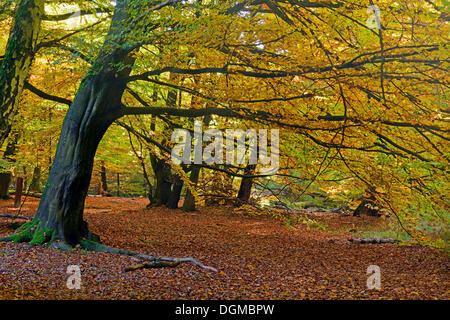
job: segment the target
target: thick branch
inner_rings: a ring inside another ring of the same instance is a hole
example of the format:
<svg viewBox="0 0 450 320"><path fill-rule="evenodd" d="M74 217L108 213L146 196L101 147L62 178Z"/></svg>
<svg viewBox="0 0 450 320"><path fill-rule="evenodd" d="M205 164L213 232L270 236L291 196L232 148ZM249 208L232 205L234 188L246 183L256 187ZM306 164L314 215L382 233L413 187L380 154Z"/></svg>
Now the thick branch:
<svg viewBox="0 0 450 320"><path fill-rule="evenodd" d="M40 90L32 85L28 82L25 82L24 87L26 89L30 91L40 97L47 100L53 101L70 106L72 103L72 101L71 100L52 95L46 93Z"/></svg>

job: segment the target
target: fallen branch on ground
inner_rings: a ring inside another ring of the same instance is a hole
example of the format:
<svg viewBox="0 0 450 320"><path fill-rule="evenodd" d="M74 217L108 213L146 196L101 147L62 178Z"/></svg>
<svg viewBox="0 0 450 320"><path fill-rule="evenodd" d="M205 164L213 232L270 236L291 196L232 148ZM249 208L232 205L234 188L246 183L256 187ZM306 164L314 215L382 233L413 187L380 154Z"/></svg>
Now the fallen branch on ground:
<svg viewBox="0 0 450 320"><path fill-rule="evenodd" d="M350 238L349 241L353 243L362 244L378 244L393 243L397 243L401 241L397 239L366 239L364 238L360 239L354 238Z"/></svg>
<svg viewBox="0 0 450 320"><path fill-rule="evenodd" d="M157 257L155 262L148 262L124 268L125 272L133 271L141 269L150 268L154 268L175 267L179 265L179 264L188 262L205 269L216 272L218 270L212 267L203 265L192 258L177 258Z"/></svg>
<svg viewBox="0 0 450 320"><path fill-rule="evenodd" d="M128 267L123 270L126 272L133 271L146 268L156 268L175 267L182 263L191 263L201 268L212 271L217 272L217 269L203 264L190 257L186 258L157 257L132 251L121 249L114 248L98 243L90 241L83 241L81 246L85 249L90 251L101 252L131 256L145 261L145 263L133 266Z"/></svg>

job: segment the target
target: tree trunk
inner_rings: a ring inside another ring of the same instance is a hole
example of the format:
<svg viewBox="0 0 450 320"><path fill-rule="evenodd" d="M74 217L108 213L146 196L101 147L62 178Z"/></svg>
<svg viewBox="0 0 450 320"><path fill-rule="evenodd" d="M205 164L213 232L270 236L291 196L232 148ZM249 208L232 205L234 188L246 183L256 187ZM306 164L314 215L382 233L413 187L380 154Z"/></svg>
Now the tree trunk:
<svg viewBox="0 0 450 320"><path fill-rule="evenodd" d="M116 196L119 197L120 197L120 173L117 173L116 176L117 187L117 191Z"/></svg>
<svg viewBox="0 0 450 320"><path fill-rule="evenodd" d="M243 177L241 183L237 198L241 204L248 203L251 195L251 191L253 184L253 178L247 177ZM254 165L248 164L244 170L244 175L253 175L255 168L256 170L256 165Z"/></svg>
<svg viewBox="0 0 450 320"><path fill-rule="evenodd" d="M21 200L23 192L24 180L22 177L17 177L16 182L15 194L14 199L14 206L15 208L19 208L21 204Z"/></svg>
<svg viewBox="0 0 450 320"><path fill-rule="evenodd" d="M10 198L8 190L11 182L12 174L9 168L4 168L0 167L0 171L4 171L0 173L0 199L8 199ZM16 162L12 157L15 153L16 148L18 141L19 137L20 136L16 133L9 135L6 149L3 155L3 160L11 162Z"/></svg>
<svg viewBox="0 0 450 320"><path fill-rule="evenodd" d="M34 168L32 180L29 187L29 191L41 192L41 186L40 182L41 178L41 168L38 166Z"/></svg>
<svg viewBox="0 0 450 320"><path fill-rule="evenodd" d="M178 208L178 204L181 196L181 192L183 187L183 181L178 177L176 177L174 182L172 186L172 189L170 193L169 198L167 202L167 207L171 209L176 209Z"/></svg>
<svg viewBox="0 0 450 320"><path fill-rule="evenodd" d="M172 184L171 181L171 175L170 166L163 159L159 159L152 155L152 166L154 171L156 183L155 190L152 200L151 205L156 206L166 205L168 202Z"/></svg>
<svg viewBox="0 0 450 320"><path fill-rule="evenodd" d="M0 199L10 199L8 190L11 180L11 172L3 172L1 173L0 174Z"/></svg>
<svg viewBox="0 0 450 320"><path fill-rule="evenodd" d="M0 147L3 145L11 130L12 121L16 114L19 100L22 92L25 81L28 76L33 59L39 33L41 18L44 12L44 0L23 0L18 3L17 11L14 18L14 25L10 33L4 57L1 64L0 73Z"/></svg>
<svg viewBox="0 0 450 320"><path fill-rule="evenodd" d="M103 161L102 160L100 172L101 180L101 194L107 196L109 196L110 195L108 190L107 179L106 169Z"/></svg>
<svg viewBox="0 0 450 320"><path fill-rule="evenodd" d="M59 142L47 184L44 192L34 221L40 223L42 229L53 229L53 240L62 240L70 244L76 244L84 237L89 237L87 225L83 220L84 203L89 188L95 154L99 143L108 128L119 115L120 111L120 102L124 87L115 80L114 74L104 73L91 77L80 91L69 109L64 121Z"/></svg>
<svg viewBox="0 0 450 320"><path fill-rule="evenodd" d="M191 191L188 188L187 190L183 206L183 211L188 212L196 211L195 210L195 198ZM194 166L191 171L190 178L190 180L193 184L195 186L197 185L199 178L201 167Z"/></svg>
<svg viewBox="0 0 450 320"><path fill-rule="evenodd" d="M364 197L358 207L357 207L353 213L353 216L367 215L370 216L377 216L377 217L381 216L380 209L376 203L375 200L377 199L372 194L368 194L370 195Z"/></svg>
<svg viewBox="0 0 450 320"><path fill-rule="evenodd" d="M196 210L195 205L195 197L189 189L187 189L187 190L183 206L183 211L186 212L191 212ZM198 182L200 174L201 167L193 166L191 170L190 179L190 180L194 186L196 186ZM209 126L209 125L211 121L211 116L205 116L203 120L203 126ZM195 98L193 98L192 102L194 105Z"/></svg>

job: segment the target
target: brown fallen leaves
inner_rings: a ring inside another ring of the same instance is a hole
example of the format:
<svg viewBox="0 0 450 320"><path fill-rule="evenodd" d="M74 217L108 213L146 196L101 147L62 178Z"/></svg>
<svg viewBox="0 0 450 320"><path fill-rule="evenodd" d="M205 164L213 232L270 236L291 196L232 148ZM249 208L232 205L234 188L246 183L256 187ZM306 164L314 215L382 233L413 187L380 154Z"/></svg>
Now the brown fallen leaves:
<svg viewBox="0 0 450 320"><path fill-rule="evenodd" d="M323 231L309 230L304 226L289 229L283 222L263 217L246 217L234 214L230 208L201 208L199 212L190 213L162 208L144 209L147 203L145 199L101 198L87 198L85 217L92 231L100 235L103 243L112 246L141 252L151 255L180 257L189 256L218 269L217 273L207 271L189 264L180 264L177 268L145 269L125 273L124 268L140 263L135 258L104 253L87 252L78 248L69 253L41 246L28 249L26 244L0 243L0 299L449 299L449 260L446 255L429 248L397 246L393 244L357 245L348 242L349 232L331 235ZM367 278L366 271L369 265L378 265L381 269L381 290L368 290L366 284ZM66 272L69 265L79 265L81 269L81 290L69 290L65 284L69 276ZM324 219L329 227L362 223L362 219L334 214ZM20 215L32 216L37 207L38 199L28 199ZM8 226L12 221L0 218L0 236L13 231ZM0 213L13 214L11 201L0 201Z"/></svg>

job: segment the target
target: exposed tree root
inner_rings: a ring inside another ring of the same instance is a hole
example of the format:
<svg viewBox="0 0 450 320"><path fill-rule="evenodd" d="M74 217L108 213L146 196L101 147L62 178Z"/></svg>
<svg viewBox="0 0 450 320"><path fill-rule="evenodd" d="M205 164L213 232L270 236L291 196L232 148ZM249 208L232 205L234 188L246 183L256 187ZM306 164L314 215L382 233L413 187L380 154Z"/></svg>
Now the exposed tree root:
<svg viewBox="0 0 450 320"><path fill-rule="evenodd" d="M192 258L182 258L162 257L152 256L128 250L113 248L91 240L85 239L80 241L80 247L88 251L101 252L105 252L113 254L132 256L141 260L146 261L142 264L128 267L123 270L126 272L147 268L156 268L175 267L182 263L190 263L207 270L218 272L214 267L206 266ZM39 222L31 221L26 223L16 230L15 234L8 236L4 238L0 238L0 242L30 243L30 245L47 244L51 247L66 251L75 248L71 245L61 240L56 240L53 238L54 232L52 229L45 229L41 227Z"/></svg>
<svg viewBox="0 0 450 320"><path fill-rule="evenodd" d="M31 221L24 224L14 232L16 233L4 238L0 238L0 242L30 243L30 245L42 244L52 242L54 233L53 229L46 228L42 228L40 223L35 221Z"/></svg>
<svg viewBox="0 0 450 320"><path fill-rule="evenodd" d="M32 218L32 217L23 216L17 215L4 214L0 214L0 218L17 219L30 220L31 222Z"/></svg>

